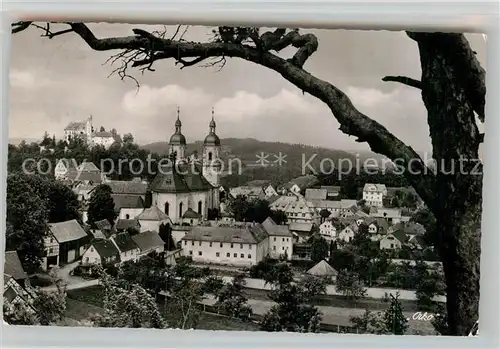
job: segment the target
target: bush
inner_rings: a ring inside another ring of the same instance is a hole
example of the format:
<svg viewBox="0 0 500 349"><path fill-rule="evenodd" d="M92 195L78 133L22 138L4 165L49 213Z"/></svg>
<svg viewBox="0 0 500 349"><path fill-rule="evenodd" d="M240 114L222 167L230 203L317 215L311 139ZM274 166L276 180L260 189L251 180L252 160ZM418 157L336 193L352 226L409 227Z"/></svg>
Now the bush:
<svg viewBox="0 0 500 349"><path fill-rule="evenodd" d="M278 263L278 260L272 259L267 257L249 269L249 274L251 278L261 279L265 279L265 277L270 270Z"/></svg>
<svg viewBox="0 0 500 349"><path fill-rule="evenodd" d="M30 278L30 285L33 287L45 287L53 285L53 281L51 279L44 277L36 276L32 276L34 277Z"/></svg>

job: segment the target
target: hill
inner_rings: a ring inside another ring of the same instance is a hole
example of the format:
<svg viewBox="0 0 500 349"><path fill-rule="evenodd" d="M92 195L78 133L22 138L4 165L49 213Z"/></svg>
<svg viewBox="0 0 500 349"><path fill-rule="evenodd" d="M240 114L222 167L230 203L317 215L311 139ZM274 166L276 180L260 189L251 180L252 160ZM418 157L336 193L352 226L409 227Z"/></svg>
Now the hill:
<svg viewBox="0 0 500 349"><path fill-rule="evenodd" d="M329 149L315 146L277 142L265 142L250 138L243 139L231 138L221 139L221 158L226 167L222 184L230 187L244 184L252 180L268 180L276 185L283 184L297 177L310 173L312 168L317 172L328 173L332 170L332 166L338 167L350 161L355 165L355 156L351 153L340 150ZM165 156L168 151L168 142L157 142L142 146L143 149ZM202 141L187 144L187 153L200 152L202 148ZM281 153L281 163L278 161Z"/></svg>

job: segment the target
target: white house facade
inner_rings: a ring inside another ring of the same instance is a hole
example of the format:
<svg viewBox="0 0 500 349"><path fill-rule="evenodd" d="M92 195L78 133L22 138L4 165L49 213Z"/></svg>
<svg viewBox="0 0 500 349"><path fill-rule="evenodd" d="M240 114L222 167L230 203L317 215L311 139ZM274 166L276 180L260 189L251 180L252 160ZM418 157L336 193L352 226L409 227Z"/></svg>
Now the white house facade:
<svg viewBox="0 0 500 349"><path fill-rule="evenodd" d="M385 185L381 184L377 184L365 183L363 190L363 200L365 200L366 204L370 206L377 207L383 207L383 199L387 194L387 189Z"/></svg>

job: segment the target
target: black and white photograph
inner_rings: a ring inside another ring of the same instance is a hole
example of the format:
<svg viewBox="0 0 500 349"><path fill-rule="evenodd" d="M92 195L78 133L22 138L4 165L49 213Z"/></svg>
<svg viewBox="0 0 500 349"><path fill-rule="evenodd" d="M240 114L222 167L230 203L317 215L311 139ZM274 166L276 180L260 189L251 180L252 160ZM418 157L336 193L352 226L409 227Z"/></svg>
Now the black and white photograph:
<svg viewBox="0 0 500 349"><path fill-rule="evenodd" d="M479 336L479 296L485 103L486 36L481 34L403 31L377 31L259 27L17 21L12 24L9 91L7 187L3 308L4 325L15 325L239 331L442 336Z"/></svg>

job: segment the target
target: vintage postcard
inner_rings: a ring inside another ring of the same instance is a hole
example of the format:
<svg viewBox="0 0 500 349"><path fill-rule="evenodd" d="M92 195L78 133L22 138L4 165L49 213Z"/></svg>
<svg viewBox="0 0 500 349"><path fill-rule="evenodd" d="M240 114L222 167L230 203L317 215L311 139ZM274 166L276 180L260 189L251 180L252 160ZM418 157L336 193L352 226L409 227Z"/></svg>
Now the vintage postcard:
<svg viewBox="0 0 500 349"><path fill-rule="evenodd" d="M477 335L478 324L480 237L483 167L481 155L484 128L486 36L464 34L239 27L159 26L122 24L17 22L12 25L5 265L4 269L3 318L8 325L78 326L137 328L372 334Z"/></svg>

